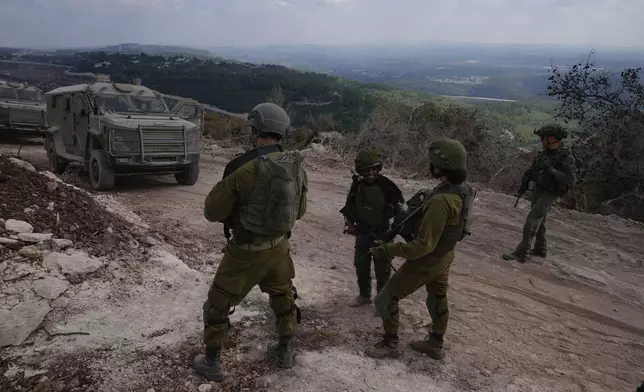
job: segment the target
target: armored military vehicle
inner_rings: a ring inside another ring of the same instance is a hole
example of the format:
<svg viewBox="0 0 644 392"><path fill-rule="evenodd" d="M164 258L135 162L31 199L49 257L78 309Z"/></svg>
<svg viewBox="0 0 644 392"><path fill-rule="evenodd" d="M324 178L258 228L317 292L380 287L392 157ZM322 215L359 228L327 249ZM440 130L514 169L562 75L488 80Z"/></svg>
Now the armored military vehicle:
<svg viewBox="0 0 644 392"><path fill-rule="evenodd" d="M52 171L60 174L70 162L82 163L95 190L107 190L113 188L115 176L145 174L173 174L179 184L192 185L198 181L201 134L196 125L171 112L158 92L137 84L123 84L100 80L91 84L84 84L57 88L45 94L50 128L46 129L45 146Z"/></svg>
<svg viewBox="0 0 644 392"><path fill-rule="evenodd" d="M188 98L166 94L161 94L171 112L190 122L194 123L199 129L201 134L203 134L204 129L204 109L202 104L192 98Z"/></svg>
<svg viewBox="0 0 644 392"><path fill-rule="evenodd" d="M42 136L47 125L46 108L44 94L39 88L20 83L14 83L0 80L0 134L8 134L20 136Z"/></svg>

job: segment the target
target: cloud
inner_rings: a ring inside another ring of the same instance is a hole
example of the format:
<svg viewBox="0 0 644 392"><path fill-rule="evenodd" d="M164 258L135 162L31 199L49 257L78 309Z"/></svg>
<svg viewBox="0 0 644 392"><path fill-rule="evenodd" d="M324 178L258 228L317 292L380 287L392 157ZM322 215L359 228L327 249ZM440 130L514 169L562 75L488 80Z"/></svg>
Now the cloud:
<svg viewBox="0 0 644 392"><path fill-rule="evenodd" d="M295 5L288 2L289 1L281 0L276 0L276 4L280 6L285 7L295 8Z"/></svg>
<svg viewBox="0 0 644 392"><path fill-rule="evenodd" d="M344 4L349 2L349 0L321 0L317 1L318 6L319 5L339 5Z"/></svg>
<svg viewBox="0 0 644 392"><path fill-rule="evenodd" d="M437 41L552 43L594 45L615 45L644 47L644 24L640 21L644 12L644 1L605 0L313 0L2 0L0 16L0 46L76 46L132 42L202 46L234 45L404 43Z"/></svg>

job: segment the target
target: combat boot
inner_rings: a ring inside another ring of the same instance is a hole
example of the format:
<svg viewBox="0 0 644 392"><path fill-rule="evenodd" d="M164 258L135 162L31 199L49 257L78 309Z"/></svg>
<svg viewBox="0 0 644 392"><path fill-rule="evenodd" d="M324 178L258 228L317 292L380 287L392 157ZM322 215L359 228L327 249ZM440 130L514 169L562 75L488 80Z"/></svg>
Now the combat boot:
<svg viewBox="0 0 644 392"><path fill-rule="evenodd" d="M508 260L515 260L522 264L526 262L528 260L527 259L526 255L515 252L511 252L513 253L506 253L502 255L503 259Z"/></svg>
<svg viewBox="0 0 644 392"><path fill-rule="evenodd" d="M399 357L401 353L398 336L394 335L384 335L383 339L374 346L370 347L365 350L365 354L370 357L379 359L388 357L395 358Z"/></svg>
<svg viewBox="0 0 644 392"><path fill-rule="evenodd" d="M410 347L415 351L428 355L430 358L438 360L442 359L444 357L443 340L441 335L435 334L428 334L423 341L415 341L410 344Z"/></svg>
<svg viewBox="0 0 644 392"><path fill-rule="evenodd" d="M547 250L545 249L532 249L530 252L531 255L536 255L536 256L544 258L547 257Z"/></svg>
<svg viewBox="0 0 644 392"><path fill-rule="evenodd" d="M371 298L361 297L362 296L358 296L351 301L347 304L351 307L358 307L366 305L372 303L372 302Z"/></svg>
<svg viewBox="0 0 644 392"><path fill-rule="evenodd" d="M207 348L206 355L202 354L197 355L193 360L193 368L195 369L196 373L204 377L210 381L222 381L224 377L220 361L220 350L208 350Z"/></svg>
<svg viewBox="0 0 644 392"><path fill-rule="evenodd" d="M294 352L293 347L293 336L281 336L278 343L276 344L269 345L268 350L268 354L270 358L277 360L277 367L288 369L293 367Z"/></svg>

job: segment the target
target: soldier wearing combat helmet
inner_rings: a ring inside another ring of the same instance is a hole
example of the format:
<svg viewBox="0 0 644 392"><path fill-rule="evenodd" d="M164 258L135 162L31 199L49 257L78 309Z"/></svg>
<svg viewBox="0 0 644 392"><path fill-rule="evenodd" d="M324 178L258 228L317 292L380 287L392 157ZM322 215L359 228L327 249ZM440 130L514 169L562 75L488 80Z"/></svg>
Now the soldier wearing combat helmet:
<svg viewBox="0 0 644 392"><path fill-rule="evenodd" d="M538 155L529 169L524 173L522 182L526 184L526 190L528 182L534 182L535 186L532 190L531 208L523 228L523 236L521 241L517 246L514 252L504 254L503 258L507 260L516 260L522 263L526 262L529 253L542 257L547 257L546 224L546 217L551 207L557 198L565 195L570 187L576 182L576 163L572 152L564 146L562 140L567 137L567 130L558 124L551 124L538 129L534 133L539 136L544 148ZM530 248L534 239L534 248Z"/></svg>
<svg viewBox="0 0 644 392"><path fill-rule="evenodd" d="M340 211L345 216L346 233L356 236L354 259L359 295L348 306L356 307L371 303L371 262L372 256L369 252L369 248L374 246L374 242L377 238L390 229L390 221L404 212L403 208L404 198L400 189L389 179L380 173L383 166L381 157L375 150L367 149L359 152L356 156L354 163L358 175L354 175L352 185L348 193L345 205ZM389 278L391 273L390 258L382 257L373 257L374 270L376 278L376 292L380 290Z"/></svg>
<svg viewBox="0 0 644 392"><path fill-rule="evenodd" d="M290 252L290 232L296 221L304 215L307 205L307 176L302 166L302 156L297 152L284 152L279 144L290 126L290 119L282 108L272 103L264 103L255 107L248 116L255 148L235 158L226 166L222 180L215 185L205 200L204 215L210 222L223 222L228 243L203 306L205 355L199 355L194 359L193 366L197 372L211 381L221 381L223 377L220 360L220 353L228 337L230 308L239 304L254 286L258 285L261 291L268 294L271 307L275 315L279 343L269 347L269 355L276 359L278 367L287 368L293 367L293 353L292 342L299 316L299 310L295 304L297 293L291 282L295 274Z"/></svg>
<svg viewBox="0 0 644 392"><path fill-rule="evenodd" d="M443 139L432 142L429 148L430 168L433 177L440 180L440 184L434 189L421 190L408 201L407 219L400 234L406 239L407 243L389 243L369 249L373 255L379 257L401 257L407 259L376 296L374 302L384 325L384 337L377 345L366 350L366 354L375 358L396 357L401 354L398 335L399 323L399 302L424 286L427 292L426 304L432 320L431 333L422 341L413 342L410 347L435 359L444 358L443 337L446 331L449 317L447 295L448 280L450 267L454 259L454 248L469 232L470 221L469 216L476 191L465 184L467 152L459 141L451 139Z"/></svg>

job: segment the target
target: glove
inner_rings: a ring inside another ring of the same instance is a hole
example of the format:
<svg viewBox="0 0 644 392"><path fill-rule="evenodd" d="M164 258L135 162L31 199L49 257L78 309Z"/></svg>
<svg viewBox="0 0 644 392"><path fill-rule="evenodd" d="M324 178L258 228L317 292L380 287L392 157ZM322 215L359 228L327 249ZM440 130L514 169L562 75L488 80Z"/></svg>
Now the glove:
<svg viewBox="0 0 644 392"><path fill-rule="evenodd" d="M384 259L388 258L386 247L383 245L380 246L369 248L369 252L373 255L374 258L379 258Z"/></svg>

